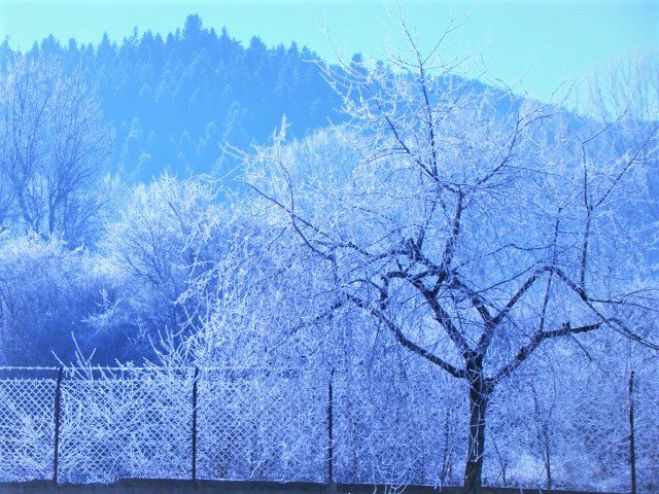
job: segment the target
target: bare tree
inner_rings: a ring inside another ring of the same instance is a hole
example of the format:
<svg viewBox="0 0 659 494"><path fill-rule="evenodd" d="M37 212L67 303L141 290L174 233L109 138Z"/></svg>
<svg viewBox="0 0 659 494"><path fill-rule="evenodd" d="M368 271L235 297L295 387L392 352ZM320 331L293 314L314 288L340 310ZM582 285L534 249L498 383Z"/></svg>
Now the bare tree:
<svg viewBox="0 0 659 494"><path fill-rule="evenodd" d="M111 133L102 122L100 105L90 89L85 85L79 72L66 73L53 62L33 61L20 57L1 74L0 97L0 178L10 193L5 197L11 197L17 217L26 230L38 233L41 237L60 236L74 244L85 240L101 208L100 194L96 190L103 165L108 156Z"/></svg>
<svg viewBox="0 0 659 494"><path fill-rule="evenodd" d="M651 50L631 52L628 56L619 58L592 72L584 82L583 89L579 95L580 104L579 109L603 122L607 122L616 129L616 135L611 136L618 154L622 154L630 142L635 142L639 160L651 162L652 166L645 166L645 178L650 196L654 198L659 195L659 168L654 151L656 143L656 132L659 120L659 51ZM655 235L659 225L659 211L654 200L636 205L635 216L641 221L648 235ZM653 260L655 273L658 262L656 247L646 253ZM649 138L649 145L642 145Z"/></svg>
<svg viewBox="0 0 659 494"><path fill-rule="evenodd" d="M612 61L607 65L595 71L587 78L580 98L582 110L594 114L603 121L614 121L624 115L639 124L656 121L659 110L659 51L655 50L638 51L621 58Z"/></svg>
<svg viewBox="0 0 659 494"><path fill-rule="evenodd" d="M125 279L123 291L129 311L127 319L138 325L146 335L152 336L166 329L175 334L192 324L205 312L207 293L213 289L205 286L191 296L190 291L194 281L209 271L220 258L223 247L221 227L224 213L217 200L218 188L208 177L195 177L180 181L166 175L148 185L137 185L130 191L115 221L108 224L101 245Z"/></svg>
<svg viewBox="0 0 659 494"><path fill-rule="evenodd" d="M566 345L584 346L592 333L619 335L657 350L657 346L646 338L654 328L637 324L637 314L656 313L656 287L643 276L644 236L627 218L628 204L649 200L643 169L656 155L656 129L648 129L644 139L625 140L611 123L598 124L565 113L560 107L524 100L507 90L489 88L453 75L458 63L435 63L434 55L441 54L441 41L428 56L421 53L416 37L404 26L411 57L392 57L389 64L346 63L339 69L324 67L327 78L342 96L349 123L296 145L282 146L285 124L273 148L261 149L250 163L249 183L269 207L275 223L288 224L298 243L316 257L316 268L326 273L326 303L318 308L319 314L355 311L368 315L375 327L389 333L402 347L468 385L469 418L467 455L464 473L465 492L481 492L487 413L493 391L540 348L548 349Z"/></svg>

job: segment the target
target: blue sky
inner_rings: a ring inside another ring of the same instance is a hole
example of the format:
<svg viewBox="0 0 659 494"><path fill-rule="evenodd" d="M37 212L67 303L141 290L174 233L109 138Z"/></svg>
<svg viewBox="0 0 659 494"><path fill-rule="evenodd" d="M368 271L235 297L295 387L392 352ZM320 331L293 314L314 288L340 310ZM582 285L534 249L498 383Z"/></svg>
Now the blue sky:
<svg viewBox="0 0 659 494"><path fill-rule="evenodd" d="M555 88L564 81L571 81L617 57L639 50L659 47L659 0L537 0L425 1L413 0L394 2L375 0L350 1L254 0L179 1L167 0L0 0L0 38L9 36L12 47L27 48L35 41L51 33L64 42L72 37L85 42L97 42L105 31L117 41L131 34L133 27L165 33L181 27L187 14L198 13L206 25L218 29L226 25L230 35L247 42L252 35L258 35L269 45L294 41L306 45L326 58L335 58L334 48L347 53L359 52L377 57L385 53L388 44L395 44L395 20L400 10L426 46L432 43L452 18L462 23L461 28L452 34L445 52L446 57L470 56L466 69L470 75L476 75L483 61L489 70L489 81L499 79L538 98L547 99Z"/></svg>

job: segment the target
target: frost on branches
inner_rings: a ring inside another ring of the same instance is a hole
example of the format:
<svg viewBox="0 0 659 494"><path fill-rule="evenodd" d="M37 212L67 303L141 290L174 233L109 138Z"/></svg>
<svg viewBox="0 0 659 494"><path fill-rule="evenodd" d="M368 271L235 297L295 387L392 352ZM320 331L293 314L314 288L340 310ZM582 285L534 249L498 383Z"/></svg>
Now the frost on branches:
<svg viewBox="0 0 659 494"><path fill-rule="evenodd" d="M544 104L456 76L459 64L421 53L415 38L405 29L411 56L390 58L389 63L366 64L359 60L322 68L329 83L342 96L345 121L301 141L287 142L285 119L272 144L244 156L245 172L239 187L225 188L220 180L199 176L181 180L167 176L127 192L117 214L105 224L95 252L80 245L76 218L52 209L56 223L20 208L20 199L39 174L13 184L15 201L5 206L32 235L23 240L0 238L0 303L3 352L19 352L25 321L38 321L40 327L62 327L61 306L82 316L74 318L96 341L119 328L149 347L144 369L129 365L102 370L83 358L64 372L57 395L57 370L28 371L5 367L0 374L0 481L55 478L64 482L109 482L122 477L225 479L465 486L466 493L477 494L483 485L622 491L629 488L633 471L640 490L657 490L657 273L656 242L657 124L617 84L591 87L598 118L568 113L560 102ZM55 304L60 310L34 310L36 302L69 301L84 293L92 314L69 302ZM3 161L3 177L19 173ZM48 228L61 233L61 242L47 236ZM47 285L53 297L37 299ZM36 265L45 276L32 279Z"/></svg>
<svg viewBox="0 0 659 494"><path fill-rule="evenodd" d="M628 370L642 364L656 367L656 277L647 258L655 239L640 227L657 208L647 182L657 163L657 124L638 120L623 112L612 121L591 120L567 113L559 105L535 103L506 90L485 87L454 75L457 65L421 53L413 35L406 29L411 55L368 67L359 60L325 69L327 79L343 97L348 121L301 142L284 145L286 121L275 138L275 145L252 156L247 181L260 199L255 208L268 224L282 229L289 263L316 278L309 310L334 328L334 352L344 349L344 361L362 360L367 368L379 367L392 351L406 350L404 372L413 372L422 360L460 385L465 404L454 440L466 462L454 478L470 493L479 492L484 482L539 482L548 487L612 482L625 454L625 433L591 429L593 421L604 420L596 398L588 395L603 384L604 368L619 364ZM570 423L585 436L579 445L568 439L561 443L555 435ZM618 424L624 424L625 383L619 383ZM437 424L445 412L440 399L434 404ZM586 395L593 401L583 410L574 404ZM385 410L401 401L382 399L377 405ZM583 453L596 449L601 462L589 457ZM604 447L604 437L617 440L616 446ZM503 416L509 432L496 428ZM521 437L509 437L515 429Z"/></svg>

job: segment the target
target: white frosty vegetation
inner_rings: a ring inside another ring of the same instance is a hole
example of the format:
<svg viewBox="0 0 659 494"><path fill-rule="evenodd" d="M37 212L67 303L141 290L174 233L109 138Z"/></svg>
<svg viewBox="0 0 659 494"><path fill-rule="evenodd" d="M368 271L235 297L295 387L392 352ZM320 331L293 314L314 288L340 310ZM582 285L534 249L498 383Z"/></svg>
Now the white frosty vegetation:
<svg viewBox="0 0 659 494"><path fill-rule="evenodd" d="M331 326L359 334L363 347L346 338L339 342L354 361L362 356L376 369L386 358L387 341L395 341L409 353L405 371L413 371L422 359L465 385L462 392L468 404L463 416L466 453L463 481L467 492L478 492L485 476L484 461L499 449L499 471L489 475L526 482L543 477L547 487L564 483L580 474L606 483L624 451L625 432L590 430L603 412L594 395L585 418L568 412L581 393L565 393L557 378L569 371L572 386L581 381L585 395L597 389L607 373L599 369L619 360L628 341L636 345L634 352L656 352L656 278L647 267L652 238L641 227L644 213L657 207L647 185L647 172L657 165L657 122L639 122L622 113L612 122L589 121L565 113L560 107L521 99L511 92L484 87L453 75L454 65L438 63L420 53L410 34L411 56L369 68L357 62L326 70L327 79L343 95L349 123L320 133L302 142L284 146L285 121L273 147L263 149L251 159L247 181L261 199L253 204L269 224L282 228L281 240L292 253L293 269L315 274L321 285L314 293L299 290L290 296L316 297L308 310ZM506 416L520 408L501 409L521 397L531 427L522 427L529 449L512 461L502 456L512 448L494 440L489 416ZM555 434L573 420L573 430L586 434L570 452L570 441L559 442ZM397 407L410 398L386 400L383 394L379 408ZM592 455L579 470L571 471L572 460ZM618 391L623 407L626 385L620 381ZM624 428L624 415L619 413L615 422Z"/></svg>
<svg viewBox="0 0 659 494"><path fill-rule="evenodd" d="M40 204L36 184L49 184L47 171L18 175L3 149L0 184L10 184L11 201L0 199L0 215L19 215L34 237L20 240L0 238L0 337L17 345L21 326L64 307L75 310L69 290L88 291L96 311L83 317L89 332L113 332L119 325L154 343L147 370L121 369L113 374L69 376L62 385L62 479L103 482L119 476L191 477L194 450L197 478L339 481L389 484L464 485L468 494L478 494L484 484L616 491L629 488L632 466L641 489L657 489L657 345L656 194L649 184L657 182L657 120L618 83L590 88L601 118L579 117L554 104L543 104L455 76L456 65L423 55L407 30L411 56L369 66L357 61L323 69L328 81L343 97L346 123L321 130L303 141L287 142L285 120L272 143L245 156L244 190L230 192L208 176L180 180L168 176L133 189L100 238L92 270L88 250L64 248L68 237L87 216L69 217L56 205L37 216L20 205L25 190ZM14 445L0 413L0 450L29 452L52 436L23 433L27 445ZM16 379L0 378L0 397L11 402ZM49 476L26 460L18 476ZM192 436L193 388L198 390L197 436ZM41 285L29 282L33 270L39 270ZM57 230L64 241L41 239ZM34 295L46 288L52 291L42 302ZM635 451L631 456L632 407ZM22 416L10 407L3 417Z"/></svg>
<svg viewBox="0 0 659 494"><path fill-rule="evenodd" d="M13 218L21 230L37 234L46 239L51 236L63 238L75 246L95 238L94 226L102 213L104 193L97 185L101 175L101 167L108 156L112 133L102 120L100 105L93 92L85 84L79 72L66 73L56 62L29 61L22 56L4 66L0 88L0 232Z"/></svg>

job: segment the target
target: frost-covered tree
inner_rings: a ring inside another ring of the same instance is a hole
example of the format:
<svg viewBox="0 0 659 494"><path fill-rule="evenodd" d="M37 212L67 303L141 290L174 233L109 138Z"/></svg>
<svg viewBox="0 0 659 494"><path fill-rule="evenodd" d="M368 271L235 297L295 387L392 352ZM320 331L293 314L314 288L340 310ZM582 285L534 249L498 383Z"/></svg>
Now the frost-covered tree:
<svg viewBox="0 0 659 494"><path fill-rule="evenodd" d="M464 485L467 493L481 491L489 406L496 390L509 382L535 353L551 351L557 359L570 357L566 348L600 344L602 335L622 336L654 350L652 317L657 297L655 280L646 276L643 257L651 240L629 215L635 206L653 201L644 178L647 167L656 165L656 130L648 128L644 139L626 139L619 126L576 118L557 106L525 100L506 90L489 88L453 75L456 65L423 55L415 38L406 30L412 56L391 58L389 65L345 64L339 72L327 67L326 76L343 97L349 123L299 143L283 146L285 123L274 147L260 150L250 161L248 180L270 213L269 223L288 228L292 250L304 249L315 260L312 269L325 276L314 309L317 317L346 318L358 313L360 325L390 334L403 348L467 385L468 415ZM534 413L543 417L536 435L545 443L538 450L548 470L551 466L548 432L551 416L538 398Z"/></svg>
<svg viewBox="0 0 659 494"><path fill-rule="evenodd" d="M624 153L630 142L635 142L641 157L645 154L652 154L654 148L651 144L644 147L643 143L654 136L659 122L659 52L651 50L639 51L615 60L591 74L584 84L584 90L580 93L581 102L580 109L603 122L610 122L616 129L616 134L611 137L618 154ZM632 213L638 226L643 227L648 236L656 235L659 225L659 209L653 200L639 205ZM646 166L645 179L650 196L656 198L659 194L659 166ZM659 265L659 257L656 243L645 252L645 257L650 261L652 270L655 276Z"/></svg>
<svg viewBox="0 0 659 494"><path fill-rule="evenodd" d="M109 153L111 132L103 122L99 102L84 81L81 72L65 73L54 61L34 61L18 56L3 69L0 75L0 185L3 196L0 200L0 221L6 216L12 216L27 232L33 232L45 238L53 235L61 237L74 245L93 238L102 205L102 195L96 187L102 175L102 167Z"/></svg>
<svg viewBox="0 0 659 494"><path fill-rule="evenodd" d="M644 51L638 51L612 61L607 65L596 70L584 81L584 88L581 95L581 109L589 113L593 113L603 121L612 121L627 116L638 125L655 121L659 112L659 54L656 49L649 49Z"/></svg>
<svg viewBox="0 0 659 494"><path fill-rule="evenodd" d="M141 329L143 336L154 336L166 330L176 333L196 321L205 311L206 297L204 293L190 293L191 284L217 262L226 242L222 237L223 211L217 200L218 187L205 177L194 177L183 181L166 175L148 185L138 185L129 192L126 202L118 212L117 219L109 223L101 244L107 256L120 272L121 317L125 318Z"/></svg>

